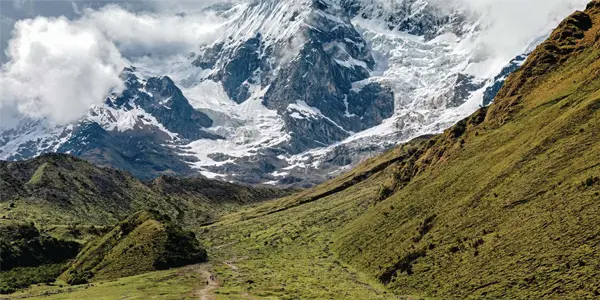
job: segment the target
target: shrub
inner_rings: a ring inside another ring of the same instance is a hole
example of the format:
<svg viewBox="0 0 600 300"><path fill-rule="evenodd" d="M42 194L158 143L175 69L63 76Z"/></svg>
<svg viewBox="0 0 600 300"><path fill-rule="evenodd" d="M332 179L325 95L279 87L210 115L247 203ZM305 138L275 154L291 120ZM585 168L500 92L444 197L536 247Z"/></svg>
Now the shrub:
<svg viewBox="0 0 600 300"><path fill-rule="evenodd" d="M390 187L386 185L381 185L379 189L377 200L378 198L378 201L382 201L388 198L393 195L394 191L393 188Z"/></svg>
<svg viewBox="0 0 600 300"><path fill-rule="evenodd" d="M59 240L39 231L33 224L12 224L0 228L0 263L2 270L7 271L17 267L35 267L48 264L55 264L64 262L76 256L80 249L81 245L75 242Z"/></svg>
<svg viewBox="0 0 600 300"><path fill-rule="evenodd" d="M14 268L9 271L0 272L0 294L9 294L30 286L31 285L44 283L49 284L55 281L63 270L65 266L64 264L51 264L35 267L18 267Z"/></svg>

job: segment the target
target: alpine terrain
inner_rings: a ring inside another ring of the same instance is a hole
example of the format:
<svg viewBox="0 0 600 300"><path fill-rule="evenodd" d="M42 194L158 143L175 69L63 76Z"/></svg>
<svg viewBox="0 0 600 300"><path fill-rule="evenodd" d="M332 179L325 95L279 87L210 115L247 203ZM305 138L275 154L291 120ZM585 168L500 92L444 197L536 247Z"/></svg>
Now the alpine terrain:
<svg viewBox="0 0 600 300"><path fill-rule="evenodd" d="M225 18L212 42L183 58L151 63L146 60L118 72L125 88L114 92L71 125L59 125L50 118L21 118L16 126L3 132L2 150L7 159L0 161L0 299L596 299L600 298L600 54L600 0L594 0L572 13L506 61L482 55L478 38L487 40L485 14L451 3L417 0L400 2L317 0L295 1L217 2L205 9Z"/></svg>
<svg viewBox="0 0 600 300"><path fill-rule="evenodd" d="M287 186L312 186L352 167L364 159L423 134L438 133L492 100L508 74L517 69L534 46L539 43L555 23L551 22L511 57L500 57L482 53L485 26L491 26L485 13L471 11L466 4L433 0L380 1L364 0L263 0L257 1L222 1L204 9L227 21L220 25L218 38L189 55L160 64L140 62L123 70L124 92L108 95L104 104L94 106L76 122L66 125L55 125L47 119L25 118L0 131L0 158L6 160L24 160L49 152L69 153L103 166L110 166L127 171L142 179L150 179L163 175L204 176L245 183Z"/></svg>

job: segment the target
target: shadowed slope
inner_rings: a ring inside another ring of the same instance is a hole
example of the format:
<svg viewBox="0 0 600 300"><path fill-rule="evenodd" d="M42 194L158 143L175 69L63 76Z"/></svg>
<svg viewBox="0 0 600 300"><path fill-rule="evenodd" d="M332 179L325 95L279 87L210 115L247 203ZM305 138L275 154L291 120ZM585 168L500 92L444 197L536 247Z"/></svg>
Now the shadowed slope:
<svg viewBox="0 0 600 300"><path fill-rule="evenodd" d="M110 168L99 168L85 161L67 155L57 154L49 154L28 161L16 162L0 162L0 217L10 220L25 221L35 221L41 224L63 224L76 222L88 224L111 225L137 211L147 209L155 209L167 214L185 225L196 224L212 221L215 216L237 209L242 205L263 201L288 194L290 191L267 188L258 188L238 185L200 178L194 179L178 179L167 177L161 177L148 184L144 183L127 173Z"/></svg>

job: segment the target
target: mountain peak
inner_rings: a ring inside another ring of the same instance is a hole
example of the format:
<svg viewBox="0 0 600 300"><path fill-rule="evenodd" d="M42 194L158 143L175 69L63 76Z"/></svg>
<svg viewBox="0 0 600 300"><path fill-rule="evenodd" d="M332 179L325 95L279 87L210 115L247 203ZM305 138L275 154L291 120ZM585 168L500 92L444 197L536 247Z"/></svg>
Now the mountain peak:
<svg viewBox="0 0 600 300"><path fill-rule="evenodd" d="M50 151L68 152L104 165L114 166L148 179L160 175L204 175L208 177L253 184L273 184L307 186L321 182L366 158L415 137L442 131L483 105L489 104L509 74L519 68L525 56L521 56L497 74L482 74L480 63L485 55L478 46L480 27L477 20L468 15L467 8L435 0L382 1L345 0L230 1L202 8L205 12L228 21L221 24L214 37L191 53L176 59L148 64L146 60L139 61L139 66L125 67L121 75L126 87L121 94L111 93L103 105L96 106L71 127L32 124L26 128L0 133L0 155L7 159L25 159Z"/></svg>

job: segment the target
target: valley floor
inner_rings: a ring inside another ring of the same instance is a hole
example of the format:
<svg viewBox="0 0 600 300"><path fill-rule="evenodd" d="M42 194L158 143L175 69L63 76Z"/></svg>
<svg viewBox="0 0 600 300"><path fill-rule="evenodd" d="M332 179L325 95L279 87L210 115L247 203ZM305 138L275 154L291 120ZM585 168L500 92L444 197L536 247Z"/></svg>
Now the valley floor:
<svg viewBox="0 0 600 300"><path fill-rule="evenodd" d="M37 286L22 292L11 295L6 299L203 299L406 299L390 294L381 284L341 262L332 250L336 230L367 210L373 201L372 197L377 194L378 186L369 181L351 187L344 195L353 195L352 199L332 195L301 205L296 204L302 195L277 200L224 217L219 223L197 229L197 237L206 242L210 255L210 264L191 266L179 269L151 273L112 281L72 287Z"/></svg>
<svg viewBox="0 0 600 300"><path fill-rule="evenodd" d="M336 198L335 195L275 213L261 215L260 209L232 216L233 220L225 220L221 223L204 230L198 236L207 236L211 242L210 246L212 257L226 258L228 263L219 265L216 269L218 276L223 280L223 287L217 290L219 297L225 299L233 298L290 299L398 299L386 291L382 285L358 272L340 261L332 250L335 231L368 208L369 201L363 201L373 195L372 190L364 186L355 186L352 194L357 196L353 199ZM254 214L259 214L261 218L253 218ZM271 206L269 211L277 211ZM274 205L282 203L273 202Z"/></svg>

